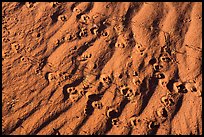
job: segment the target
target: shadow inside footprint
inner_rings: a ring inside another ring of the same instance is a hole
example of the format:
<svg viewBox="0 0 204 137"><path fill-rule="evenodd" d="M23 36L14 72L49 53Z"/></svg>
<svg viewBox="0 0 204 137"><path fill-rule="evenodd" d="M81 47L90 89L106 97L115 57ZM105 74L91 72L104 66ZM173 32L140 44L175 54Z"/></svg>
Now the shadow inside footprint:
<svg viewBox="0 0 204 137"><path fill-rule="evenodd" d="M171 80L170 79L166 86L169 91L172 92L173 90L173 83L175 83L177 81L174 79Z"/></svg>
<svg viewBox="0 0 204 137"><path fill-rule="evenodd" d="M56 11L50 16L52 20L52 23L50 24L53 24L57 22L58 20L58 16L62 14L63 12L60 8L62 7L58 7Z"/></svg>
<svg viewBox="0 0 204 137"><path fill-rule="evenodd" d="M101 98L99 94L93 94L89 96L89 100L94 101L99 101Z"/></svg>
<svg viewBox="0 0 204 137"><path fill-rule="evenodd" d="M183 95L181 95L176 103L175 108L175 109L172 114L170 118L172 120L177 113L178 113L180 108L181 108L183 100Z"/></svg>
<svg viewBox="0 0 204 137"><path fill-rule="evenodd" d="M62 92L64 97L63 98L63 102L65 102L69 97L69 93L67 92L67 88L71 87L75 87L79 85L84 79L82 76L81 78L77 79L71 83L70 84L66 84L63 88Z"/></svg>
<svg viewBox="0 0 204 137"><path fill-rule="evenodd" d="M157 79L153 77L149 78L149 80L148 80L147 76L146 79L145 77L141 84L141 87L140 91L143 95L142 96L143 100L142 98L142 106L140 110L139 115L141 114L146 107L148 103L156 88L158 84L158 79Z"/></svg>
<svg viewBox="0 0 204 137"><path fill-rule="evenodd" d="M67 92L67 88L69 87L65 86L63 88L62 94L63 92L63 102L65 102L69 97L69 93Z"/></svg>
<svg viewBox="0 0 204 137"><path fill-rule="evenodd" d="M153 58L149 60L149 64L152 65L156 63L157 61L155 57L153 57Z"/></svg>
<svg viewBox="0 0 204 137"><path fill-rule="evenodd" d="M102 91L100 90L104 87L102 82L100 82L97 88L99 92L100 91Z"/></svg>
<svg viewBox="0 0 204 137"><path fill-rule="evenodd" d="M155 124L155 122L151 122L150 124L149 122L149 128L151 129L148 133L148 135L156 135L156 133L158 130L160 126L159 124Z"/></svg>

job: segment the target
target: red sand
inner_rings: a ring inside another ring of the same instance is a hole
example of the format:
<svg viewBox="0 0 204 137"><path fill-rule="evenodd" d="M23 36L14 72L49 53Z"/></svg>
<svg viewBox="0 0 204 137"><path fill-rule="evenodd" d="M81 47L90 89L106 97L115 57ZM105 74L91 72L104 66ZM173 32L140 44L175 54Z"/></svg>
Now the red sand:
<svg viewBox="0 0 204 137"><path fill-rule="evenodd" d="M202 53L202 3L191 2L169 3L131 2L112 2L34 2L2 2L2 74L3 78L2 95L2 126L3 134L15 135L20 134L58 134L62 135L85 134L115 134L120 135L135 134L139 135L150 134L164 135L171 134L197 134L202 135L202 65L201 61Z"/></svg>

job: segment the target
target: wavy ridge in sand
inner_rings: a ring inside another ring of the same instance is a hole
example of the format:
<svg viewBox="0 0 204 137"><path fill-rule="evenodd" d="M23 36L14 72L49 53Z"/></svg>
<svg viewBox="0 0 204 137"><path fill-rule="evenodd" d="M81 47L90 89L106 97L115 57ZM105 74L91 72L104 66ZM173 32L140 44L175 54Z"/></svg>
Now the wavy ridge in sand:
<svg viewBox="0 0 204 137"><path fill-rule="evenodd" d="M2 2L2 74L3 78L2 95L2 124L3 134L59 134L63 135L72 134L175 134L202 134L202 65L201 60L202 46L202 3L190 2L173 3L127 2L119 3L103 2L34 2Z"/></svg>

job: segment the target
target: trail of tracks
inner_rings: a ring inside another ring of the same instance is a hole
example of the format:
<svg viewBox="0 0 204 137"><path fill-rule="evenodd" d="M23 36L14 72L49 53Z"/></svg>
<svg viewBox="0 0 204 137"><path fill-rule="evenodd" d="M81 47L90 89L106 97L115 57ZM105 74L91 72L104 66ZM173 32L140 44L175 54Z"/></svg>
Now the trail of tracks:
<svg viewBox="0 0 204 137"><path fill-rule="evenodd" d="M201 62L202 24L201 3L158 3L116 2L105 3L85 2L16 2L2 2L2 73L3 79L2 96L2 124L3 134L119 134L201 134L202 128L201 94L202 72ZM197 90L191 92L193 86ZM182 124L186 122L187 128ZM188 109L183 108L188 104Z"/></svg>

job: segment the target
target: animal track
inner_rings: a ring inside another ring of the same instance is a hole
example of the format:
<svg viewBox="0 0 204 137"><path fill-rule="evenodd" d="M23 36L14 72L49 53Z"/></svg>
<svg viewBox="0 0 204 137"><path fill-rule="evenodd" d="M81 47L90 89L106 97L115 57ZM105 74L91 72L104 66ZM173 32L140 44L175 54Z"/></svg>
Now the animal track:
<svg viewBox="0 0 204 137"><path fill-rule="evenodd" d="M101 102L99 101L96 101L92 102L92 107L98 109L102 109L103 106Z"/></svg>
<svg viewBox="0 0 204 137"><path fill-rule="evenodd" d="M171 58L170 57L162 56L161 55L160 60L163 62L171 62Z"/></svg>
<svg viewBox="0 0 204 137"><path fill-rule="evenodd" d="M93 56L91 55L93 54L83 54L80 60L81 61L85 61Z"/></svg>
<svg viewBox="0 0 204 137"><path fill-rule="evenodd" d="M123 84L119 86L119 90L121 95L122 95L126 98L131 101L133 101L136 95L138 95L138 92L137 91L133 91L130 87L127 86L127 84Z"/></svg>
<svg viewBox="0 0 204 137"><path fill-rule="evenodd" d="M82 18L79 20L83 23L87 24L90 23L90 17L88 15L84 14L80 17Z"/></svg>
<svg viewBox="0 0 204 137"><path fill-rule="evenodd" d="M79 30L78 34L79 38L83 37L87 37L88 35L88 29L86 27L83 27L79 28Z"/></svg>
<svg viewBox="0 0 204 137"><path fill-rule="evenodd" d="M115 45L116 48L125 48L125 44L124 43L120 43L118 41Z"/></svg>
<svg viewBox="0 0 204 137"><path fill-rule="evenodd" d="M94 24L92 28L90 30L91 34L96 35L100 34L99 33L99 26L95 24Z"/></svg>
<svg viewBox="0 0 204 137"><path fill-rule="evenodd" d="M109 36L109 32L108 31L104 31L104 29L101 33L101 35L105 37Z"/></svg>
<svg viewBox="0 0 204 137"><path fill-rule="evenodd" d="M114 26L114 30L119 34L117 35L121 35L124 30L124 26L121 24L117 24L119 25Z"/></svg>
<svg viewBox="0 0 204 137"><path fill-rule="evenodd" d="M108 118L113 118L111 119L118 117L118 110L116 109L110 108L108 109L106 114Z"/></svg>
<svg viewBox="0 0 204 137"><path fill-rule="evenodd" d="M100 77L101 82L105 85L110 85L112 82L112 78L108 75L104 74L103 73Z"/></svg>
<svg viewBox="0 0 204 137"><path fill-rule="evenodd" d="M58 75L57 77L56 73L48 73L48 76L47 77L49 82L52 82L57 81Z"/></svg>
<svg viewBox="0 0 204 137"><path fill-rule="evenodd" d="M158 128L159 124L158 122L154 121L149 121L148 124L148 128L151 129Z"/></svg>
<svg viewBox="0 0 204 137"><path fill-rule="evenodd" d="M190 83L186 83L185 86L187 91L196 92L197 92L197 89L194 84Z"/></svg>
<svg viewBox="0 0 204 137"><path fill-rule="evenodd" d="M72 11L78 15L82 13L82 10L76 7L73 9L74 10Z"/></svg>
<svg viewBox="0 0 204 137"><path fill-rule="evenodd" d="M201 98L202 94L201 83L202 79L201 46L201 41L200 21L202 21L199 3L150 3L140 3L136 2L126 3L120 3L110 2L106 3L88 2L51 2L47 3L33 2L2 2L2 91L3 95L2 112L3 134L50 134L54 135L69 134L76 135L85 133L90 135L119 134L201 134L202 128ZM171 8L182 9L178 12L172 12ZM181 117L185 112L185 118ZM164 39L162 33L164 31Z"/></svg>
<svg viewBox="0 0 204 137"><path fill-rule="evenodd" d="M59 21L63 21L63 22L67 21L67 16L65 15L59 15L58 18Z"/></svg>
<svg viewBox="0 0 204 137"><path fill-rule="evenodd" d="M154 64L153 67L156 72L158 72L162 70L163 66L159 64Z"/></svg>
<svg viewBox="0 0 204 137"><path fill-rule="evenodd" d="M156 114L161 122L163 122L167 119L168 115L167 109L165 107L161 107L157 109Z"/></svg>
<svg viewBox="0 0 204 137"><path fill-rule="evenodd" d="M134 116L129 119L129 120L132 127L139 125L137 124L141 122L141 121L138 117Z"/></svg>
<svg viewBox="0 0 204 137"><path fill-rule="evenodd" d="M171 106L175 104L175 103L172 97L167 95L166 95L162 97L161 98L161 102L166 106Z"/></svg>
<svg viewBox="0 0 204 137"><path fill-rule="evenodd" d="M119 119L117 118L113 118L112 121L112 125L114 126L118 126L119 124Z"/></svg>
<svg viewBox="0 0 204 137"><path fill-rule="evenodd" d="M177 93L187 93L188 92L186 88L185 89L185 85L181 82L175 82L173 86L174 91Z"/></svg>
<svg viewBox="0 0 204 137"><path fill-rule="evenodd" d="M163 73L157 72L155 74L154 72L154 77L158 79L164 79L165 77L165 75Z"/></svg>
<svg viewBox="0 0 204 137"><path fill-rule="evenodd" d="M79 91L74 87L69 87L68 89L67 87L67 92L70 94L75 94Z"/></svg>
<svg viewBox="0 0 204 137"><path fill-rule="evenodd" d="M118 38L117 42L115 43L115 47L122 48L124 48L128 46L127 40L125 39L123 35L120 35Z"/></svg>

